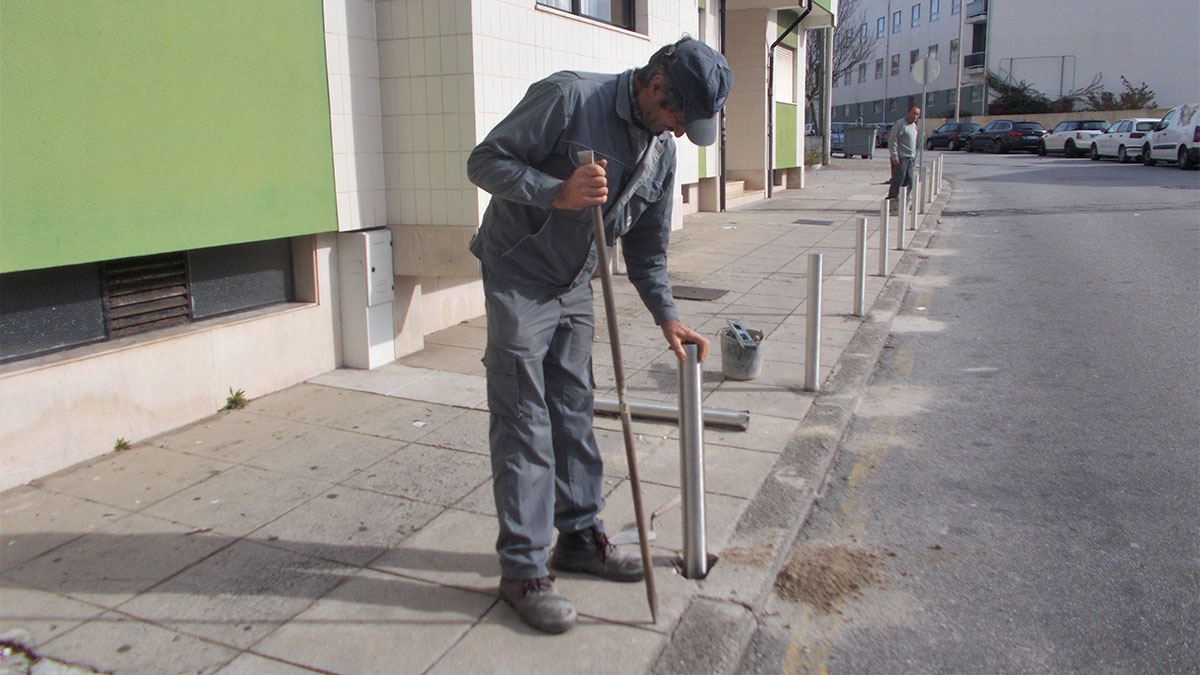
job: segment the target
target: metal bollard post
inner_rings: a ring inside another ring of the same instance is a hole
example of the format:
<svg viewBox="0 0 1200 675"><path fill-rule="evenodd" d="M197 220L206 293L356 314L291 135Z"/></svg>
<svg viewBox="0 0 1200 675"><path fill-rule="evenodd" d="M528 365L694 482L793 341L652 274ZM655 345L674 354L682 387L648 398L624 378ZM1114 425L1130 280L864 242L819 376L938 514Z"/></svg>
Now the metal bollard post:
<svg viewBox="0 0 1200 675"><path fill-rule="evenodd" d="M855 264L854 271L855 275L853 301L853 314L860 317L865 315L865 298L866 256L866 244L868 221L867 217L860 217L856 233Z"/></svg>
<svg viewBox="0 0 1200 675"><path fill-rule="evenodd" d="M681 489L683 526L683 555L685 576L690 579L701 579L707 575L707 556L706 545L702 402L702 368L698 358L698 346L685 343L686 362L680 364L679 377L679 401Z"/></svg>
<svg viewBox="0 0 1200 675"><path fill-rule="evenodd" d="M939 159L937 167L937 178L936 182L938 195L942 190L942 181L944 166L944 155L939 155Z"/></svg>
<svg viewBox="0 0 1200 675"><path fill-rule="evenodd" d="M923 210L927 212L929 206L931 206L934 200L933 182L934 166L932 164L926 168L925 175L924 188L925 202Z"/></svg>
<svg viewBox="0 0 1200 675"><path fill-rule="evenodd" d="M814 392L819 390L819 371L822 271L822 254L818 252L809 253L808 260L807 308L805 376L804 390Z"/></svg>
<svg viewBox="0 0 1200 675"><path fill-rule="evenodd" d="M904 250L904 240L905 236L904 232L908 225L908 221L910 217L910 210L908 204L908 194L902 189L899 196L899 215L897 226L897 241L896 246L897 250Z"/></svg>
<svg viewBox="0 0 1200 675"><path fill-rule="evenodd" d="M920 172L916 171L914 175L910 204L910 215L907 229L916 230L918 226L919 216L921 209L921 195L920 191L921 185L920 176Z"/></svg>
<svg viewBox="0 0 1200 675"><path fill-rule="evenodd" d="M941 186L940 177L942 162L944 155L939 154L935 160L934 165L934 170L933 191L935 195L940 194Z"/></svg>
<svg viewBox="0 0 1200 675"><path fill-rule="evenodd" d="M913 170L911 195L912 213L913 217L910 222L910 229L916 229L915 223L917 214L920 213L920 208L922 181L922 167L915 166Z"/></svg>
<svg viewBox="0 0 1200 675"><path fill-rule="evenodd" d="M888 242L890 215L890 200L885 198L882 202L880 219L879 242L879 276L887 276L888 258Z"/></svg>

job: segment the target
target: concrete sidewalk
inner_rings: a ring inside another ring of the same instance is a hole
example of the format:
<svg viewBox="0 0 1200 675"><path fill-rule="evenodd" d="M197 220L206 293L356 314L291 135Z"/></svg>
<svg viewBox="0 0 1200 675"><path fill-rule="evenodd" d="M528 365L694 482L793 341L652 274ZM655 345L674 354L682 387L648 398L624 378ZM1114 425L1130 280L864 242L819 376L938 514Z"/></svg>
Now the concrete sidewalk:
<svg viewBox="0 0 1200 675"><path fill-rule="evenodd" d="M889 170L885 160L836 160L832 167L809 173L808 187L727 213L689 215L670 245L672 283L728 290L719 300L678 302L683 320L711 337L732 318L765 333L763 375L748 383L723 379L718 340L704 369L705 406L751 411L748 431L705 430L708 550L721 557L706 580L688 581L674 567L683 543L678 510L655 522L659 621L650 625L643 584L618 584L563 574L556 583L581 613L578 626L561 638L529 630L498 597L482 351L486 332L482 316L428 337L425 350L374 371L338 370L224 413L0 494L0 637L18 640L43 657L119 673L379 673L546 672L568 662L571 672L693 672L735 665L754 622L750 613L772 584L778 558L802 523L853 407L855 383L870 373L903 284L878 275L878 212ZM630 398L673 403L677 395L677 363L632 287L618 278L618 312ZM678 431L673 424L634 423L646 511L664 504L679 492ZM820 396L803 392L807 253L824 253L822 379L831 385ZM604 517L611 535L632 525L633 516L620 423L596 417L609 491ZM880 302L865 320L850 316L855 222L869 216L867 307ZM609 345L595 346L596 393L615 397ZM602 300L597 287L597 340L607 340ZM890 269L913 265L896 250L893 218ZM948 196L948 183L925 221L932 223Z"/></svg>

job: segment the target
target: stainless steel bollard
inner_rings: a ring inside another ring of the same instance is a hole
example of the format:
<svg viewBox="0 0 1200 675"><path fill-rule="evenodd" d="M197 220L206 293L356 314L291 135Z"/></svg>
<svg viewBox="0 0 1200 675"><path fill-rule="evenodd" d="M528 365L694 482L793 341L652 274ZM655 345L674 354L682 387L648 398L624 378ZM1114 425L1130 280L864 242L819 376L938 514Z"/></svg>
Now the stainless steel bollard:
<svg viewBox="0 0 1200 675"><path fill-rule="evenodd" d="M923 167L918 166L914 166L913 170L911 196L912 218L910 221L910 229L916 229L917 216L921 211L920 201L921 203L922 175Z"/></svg>
<svg viewBox="0 0 1200 675"><path fill-rule="evenodd" d="M919 215L921 212L921 187L920 170L915 169L914 173L910 204L910 216L907 229L916 230L918 226Z"/></svg>
<svg viewBox="0 0 1200 675"><path fill-rule="evenodd" d="M885 198L882 202L880 219L879 242L879 276L887 276L888 258L888 244L890 213L890 200Z"/></svg>
<svg viewBox="0 0 1200 675"><path fill-rule="evenodd" d="M866 244L868 221L867 217L860 217L856 232L855 261L854 275L855 273L853 296L853 314L860 317L865 315L865 298L866 256Z"/></svg>
<svg viewBox="0 0 1200 675"><path fill-rule="evenodd" d="M696 345L685 344L686 361L680 364L679 391L682 514L683 520L683 556L685 576L690 579L701 579L707 574L707 556L705 536L705 498L703 444L702 395L702 370Z"/></svg>
<svg viewBox="0 0 1200 675"><path fill-rule="evenodd" d="M897 250L904 250L905 242L905 231L908 226L908 222L911 217L908 201L908 194L902 189L899 196L899 215L897 226L897 241L896 246Z"/></svg>
<svg viewBox="0 0 1200 675"><path fill-rule="evenodd" d="M821 313L822 263L822 253L818 252L809 253L808 260L807 306L806 339L805 380L804 390L814 392L819 390L819 365Z"/></svg>

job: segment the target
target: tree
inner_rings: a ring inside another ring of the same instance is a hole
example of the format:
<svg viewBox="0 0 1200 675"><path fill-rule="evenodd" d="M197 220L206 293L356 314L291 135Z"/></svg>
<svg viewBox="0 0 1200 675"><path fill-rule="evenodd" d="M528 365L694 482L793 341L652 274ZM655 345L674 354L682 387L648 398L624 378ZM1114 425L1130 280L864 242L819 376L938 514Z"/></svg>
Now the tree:
<svg viewBox="0 0 1200 675"><path fill-rule="evenodd" d="M833 32L832 80L836 80L855 70L861 64L871 64L877 38L874 23L867 23L865 6L858 0L841 0L838 4L837 22ZM805 98L808 106L808 119L819 121L823 44L824 30L809 30L807 46ZM862 30L866 26L865 38Z"/></svg>
<svg viewBox="0 0 1200 675"><path fill-rule="evenodd" d="M1087 95L1086 99L1090 108L1098 111L1121 110L1135 110L1156 107L1156 95L1143 81L1140 87L1134 87L1125 77L1120 76L1125 90L1119 96L1102 88Z"/></svg>
<svg viewBox="0 0 1200 675"><path fill-rule="evenodd" d="M988 113L992 115L1004 115L1048 113L1052 111L1053 103L1046 95L1035 89L1025 81L1013 82L1011 78L1004 78L994 73L989 70L986 75L987 86L996 93L988 105Z"/></svg>

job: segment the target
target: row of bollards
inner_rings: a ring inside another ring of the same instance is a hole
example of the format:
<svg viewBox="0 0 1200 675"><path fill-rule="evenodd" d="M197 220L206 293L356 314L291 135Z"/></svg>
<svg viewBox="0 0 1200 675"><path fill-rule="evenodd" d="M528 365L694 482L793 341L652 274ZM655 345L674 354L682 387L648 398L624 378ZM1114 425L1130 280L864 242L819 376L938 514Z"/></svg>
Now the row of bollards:
<svg viewBox="0 0 1200 675"><path fill-rule="evenodd" d="M706 548L703 430L705 412L702 407L702 369L696 345L685 345L686 360L679 365L679 404L681 495L683 522L683 573L688 579L702 579L708 574L710 563ZM812 392L819 391L823 260L823 253L812 252L808 255L805 375L804 390ZM916 230L920 214L925 213L941 190L943 157L939 154L929 166L920 168L914 175L911 196L902 189L898 197L897 250L905 250L905 229ZM865 316L866 252L868 233L868 217L861 217L856 226L853 296L853 316ZM879 276L886 276L888 265L888 240L891 221L890 200L883 199L880 209L879 247Z"/></svg>

